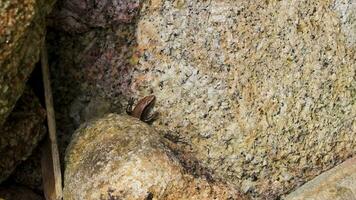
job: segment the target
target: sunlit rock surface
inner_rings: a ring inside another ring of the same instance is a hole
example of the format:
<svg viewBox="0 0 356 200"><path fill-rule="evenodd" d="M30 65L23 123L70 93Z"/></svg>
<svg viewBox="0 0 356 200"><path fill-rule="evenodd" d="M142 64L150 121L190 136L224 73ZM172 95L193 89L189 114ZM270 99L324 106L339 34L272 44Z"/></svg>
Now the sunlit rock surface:
<svg viewBox="0 0 356 200"><path fill-rule="evenodd" d="M156 131L146 124L135 118L125 115L110 114L103 118L88 123L81 126L76 132L67 150L65 163L64 186L64 199L68 200L77 199L160 199L200 199L244 199L239 194L236 189L222 183L209 181L203 177L194 177L186 172L172 152L162 143L162 139Z"/></svg>
<svg viewBox="0 0 356 200"><path fill-rule="evenodd" d="M313 200L332 200L336 199L343 200L352 200L356 199L356 157L349 159L343 163L323 173L296 190L284 198L286 200L302 200L306 199Z"/></svg>
<svg viewBox="0 0 356 200"><path fill-rule="evenodd" d="M353 9L342 9L341 3L330 1L297 1L293 0L273 1L196 1L192 0L164 1L145 1L141 11L136 33L137 43L137 64L132 75L131 90L135 92L135 96L142 96L152 93L157 96L157 108L161 114L154 127L164 134L170 134L181 139L181 148L194 154L203 165L213 170L217 175L237 185L245 192L257 198L274 198L294 188L354 154L356 149L355 94L356 88L355 71L356 67L354 37L352 32L355 22L346 20L355 15ZM354 6L349 0L342 5Z"/></svg>

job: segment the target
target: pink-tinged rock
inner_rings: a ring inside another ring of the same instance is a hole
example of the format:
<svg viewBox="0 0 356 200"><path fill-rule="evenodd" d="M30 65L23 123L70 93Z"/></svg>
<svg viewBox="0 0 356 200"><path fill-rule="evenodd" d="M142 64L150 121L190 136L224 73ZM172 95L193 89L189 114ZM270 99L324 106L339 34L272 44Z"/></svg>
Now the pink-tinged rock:
<svg viewBox="0 0 356 200"><path fill-rule="evenodd" d="M87 31L92 28L106 28L122 23L131 23L139 11L140 5L141 0L97 0L93 1L85 0L65 0L58 4L54 12L51 14L50 21L51 26L57 29L61 29L71 33L78 33L82 32Z"/></svg>
<svg viewBox="0 0 356 200"><path fill-rule="evenodd" d="M308 182L285 197L285 200L356 200L356 156L331 169L323 173L312 180Z"/></svg>

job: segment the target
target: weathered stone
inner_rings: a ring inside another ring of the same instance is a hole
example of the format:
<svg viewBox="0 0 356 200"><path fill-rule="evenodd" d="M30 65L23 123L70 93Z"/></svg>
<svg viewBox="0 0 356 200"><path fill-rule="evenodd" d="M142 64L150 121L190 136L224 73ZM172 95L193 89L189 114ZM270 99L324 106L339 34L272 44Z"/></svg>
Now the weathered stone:
<svg viewBox="0 0 356 200"><path fill-rule="evenodd" d="M17 165L31 155L32 152L44 135L46 131L44 124L46 113L44 109L40 106L39 100L28 87L25 91L12 112L3 126L0 130L0 182L6 179L15 169Z"/></svg>
<svg viewBox="0 0 356 200"><path fill-rule="evenodd" d="M336 200L334 199L343 200L356 200L356 157L348 160L334 168L323 173L288 195L283 199L288 200L302 200L306 199L311 200Z"/></svg>
<svg viewBox="0 0 356 200"><path fill-rule="evenodd" d="M105 117L81 126L76 132L67 150L65 164L64 187L64 199L68 200L75 199L186 199L243 199L233 187L217 182L209 182L204 178L194 177L186 172L172 153L161 141L162 140L156 131L146 124L135 118L125 115L110 114Z"/></svg>
<svg viewBox="0 0 356 200"><path fill-rule="evenodd" d="M293 0L271 1L242 1L230 0L214 1L179 0L175 1L144 1L137 27L137 64L133 70L131 88L136 98L152 93L157 96L156 106L160 113L160 118L152 125L162 133L169 134L180 139L181 149L185 149L194 154L204 167L209 168L219 176L239 186L256 198L273 199L314 177L356 153L355 104L356 97L355 48L353 37L347 31L351 26L341 26L344 20L337 5L330 1L299 1ZM355 13L351 9L347 12Z"/></svg>
<svg viewBox="0 0 356 200"><path fill-rule="evenodd" d="M326 1L299 1L293 0L269 1L235 1L231 0L213 1L179 0L175 1L154 0L143 2L137 27L124 23L116 26L110 22L101 29L94 22L89 29L80 29L87 24L69 26L74 29L53 34L51 41L57 51L53 53L55 88L60 134L70 135L75 127L73 119L69 118L70 105L83 95L88 103L98 95L108 97L119 105L126 105L126 100L131 96L139 98L152 93L157 96L157 107L161 116L153 125L161 133L178 142L179 148L196 156L203 166L216 172L216 176L225 178L256 198L272 199L300 185L356 153L355 108L355 54L353 4L346 0ZM75 16L80 20L82 8L76 2L65 17ZM61 4L67 9L71 6ZM122 5L128 4L122 0Z"/></svg>
<svg viewBox="0 0 356 200"><path fill-rule="evenodd" d="M11 186L9 187L0 187L0 200L43 200L45 199L32 191L26 188L17 186Z"/></svg>
<svg viewBox="0 0 356 200"><path fill-rule="evenodd" d="M353 46L353 48L355 48L356 42L356 3L351 1L345 0L335 0L333 6L333 7L337 12L340 18L341 27L341 31L342 31L346 38L346 40L349 46Z"/></svg>
<svg viewBox="0 0 356 200"><path fill-rule="evenodd" d="M45 17L51 9L54 0L27 0L23 1L13 0L2 0L0 3L0 126L2 126L11 111L24 90L25 84L37 61L39 60L40 44L44 36L46 24L45 21Z"/></svg>

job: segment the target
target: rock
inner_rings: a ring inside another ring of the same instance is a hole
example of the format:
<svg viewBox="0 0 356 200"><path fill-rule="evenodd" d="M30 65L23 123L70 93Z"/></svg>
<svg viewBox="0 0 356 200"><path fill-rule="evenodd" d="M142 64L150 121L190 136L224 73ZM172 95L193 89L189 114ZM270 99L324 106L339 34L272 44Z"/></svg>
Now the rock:
<svg viewBox="0 0 356 200"><path fill-rule="evenodd" d="M341 164L323 173L294 191L287 195L284 199L287 200L302 200L306 199L311 200L332 200L336 199L343 200L352 200L356 199L356 157L349 159Z"/></svg>
<svg viewBox="0 0 356 200"><path fill-rule="evenodd" d="M69 33L82 33L94 28L105 28L114 26L123 23L131 23L139 11L141 0L116 0L110 1L106 0L102 1L98 0L92 2L84 0L63 0L56 8L50 17L49 24L52 28L63 30Z"/></svg>
<svg viewBox="0 0 356 200"><path fill-rule="evenodd" d="M37 192L37 191L41 192L43 191L42 182L41 160L41 154L40 147L42 146L38 146L33 152L31 156L30 156L24 161L18 165L12 174L8 179L9 181L14 183L17 185L21 185L33 190Z"/></svg>
<svg viewBox="0 0 356 200"><path fill-rule="evenodd" d="M191 151L204 166L240 188L247 179L253 181L254 187L244 188L256 199L274 199L341 162L355 153L356 146L355 115L355 47L340 29L344 19L331 1L297 1L293 0L271 1L235 1L231 0L215 1L178 0L176 1L144 1L136 29L137 45L137 64L132 71L131 89L134 97L140 97L153 93L157 98L156 107L160 113L160 117L153 125L161 134L170 134L181 140L180 147ZM351 1L344 1L352 9Z"/></svg>
<svg viewBox="0 0 356 200"><path fill-rule="evenodd" d="M46 116L46 112L41 106L38 99L31 90L27 88L17 104L15 108L8 118L5 124L0 130L0 182L4 181L15 169L17 165L30 156L40 140L42 139L46 131L44 124Z"/></svg>
<svg viewBox="0 0 356 200"><path fill-rule="evenodd" d="M0 82L0 127L2 126L10 112L11 112L22 93L25 87L25 84L36 63L39 59L40 45L45 33L45 26L46 28L45 17L50 10L55 0L44 1L46 0L28 0L24 1L2 0L0 3Z"/></svg>
<svg viewBox="0 0 356 200"><path fill-rule="evenodd" d="M32 191L24 187L14 186L10 186L8 187L0 187L0 199L3 200L43 200L45 199Z"/></svg>
<svg viewBox="0 0 356 200"><path fill-rule="evenodd" d="M236 190L232 187L219 182L210 182L203 178L196 178L189 174L188 175L173 154L161 141L162 139L154 129L135 118L125 115L110 114L105 117L81 126L75 133L66 153L64 181L64 199L68 200L75 199L193 199L243 199Z"/></svg>
<svg viewBox="0 0 356 200"><path fill-rule="evenodd" d="M63 26L52 33L51 43L56 51L52 54L54 85L60 130L59 134L70 135L75 127L74 119L69 119L69 105L80 96L85 96L89 102L98 95L108 97L123 108L130 97L140 98L152 93L157 96L156 107L161 115L153 125L160 134L167 135L177 141L178 148L193 154L203 167L240 187L250 181L254 184L244 190L257 199L274 199L300 185L355 154L356 136L354 125L355 52L353 36L353 4L346 0L328 1L298 1L292 0L270 1L234 1L230 0L214 1L179 0L173 1L143 1L141 11L137 23L133 18L132 23L105 22L104 28L99 28L98 23L93 22L88 30L86 23L81 23L82 9L81 4L64 1L61 8L69 10L64 18L57 17L58 22L75 16L80 25L67 31ZM118 7L128 3L122 0Z"/></svg>
<svg viewBox="0 0 356 200"><path fill-rule="evenodd" d="M345 36L347 41L348 45L354 48L355 48L356 42L356 4L346 0L335 0L333 6L340 18L341 24L341 30Z"/></svg>

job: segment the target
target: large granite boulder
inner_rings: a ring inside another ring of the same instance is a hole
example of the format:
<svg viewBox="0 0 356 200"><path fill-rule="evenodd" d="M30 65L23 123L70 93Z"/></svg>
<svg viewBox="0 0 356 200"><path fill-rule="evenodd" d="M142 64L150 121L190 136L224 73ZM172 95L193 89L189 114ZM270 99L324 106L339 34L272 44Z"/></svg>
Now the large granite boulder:
<svg viewBox="0 0 356 200"><path fill-rule="evenodd" d="M64 199L68 200L81 199L185 199L243 199L236 190L232 187L222 183L209 181L203 177L194 177L186 172L170 149L163 144L162 139L156 131L148 125L135 118L125 115L110 114L105 117L83 125L77 130L67 150L66 155L64 181Z"/></svg>
<svg viewBox="0 0 356 200"><path fill-rule="evenodd" d="M169 1L155 0L157 1L145 1L141 10L136 32L138 53L136 55L138 63L133 69L131 86L134 96L144 96L151 93L157 95L157 106L161 115L154 125L161 133L170 134L180 139L181 148L195 155L204 166L213 170L219 176L233 183L256 198L273 199L301 184L356 153L355 104L356 97L355 54L355 46L346 27L354 27L355 21L344 21L341 6L330 1L299 1L293 0L271 1L238 1L234 0L208 1L185 0ZM349 17L352 9L344 9ZM352 4L349 0L346 4Z"/></svg>
<svg viewBox="0 0 356 200"><path fill-rule="evenodd" d="M0 126L2 126L10 112L11 112L16 102L23 92L26 82L36 63L39 59L40 45L44 37L46 24L45 17L51 9L54 2L54 0L27 0L23 1L13 0L2 0L0 3Z"/></svg>
<svg viewBox="0 0 356 200"><path fill-rule="evenodd" d="M44 124L46 117L46 112L41 106L39 101L30 88L27 88L20 99L17 103L15 108L8 118L8 119L0 130L0 183L6 179L16 168L21 162L29 157L41 139L42 139L46 132Z"/></svg>

